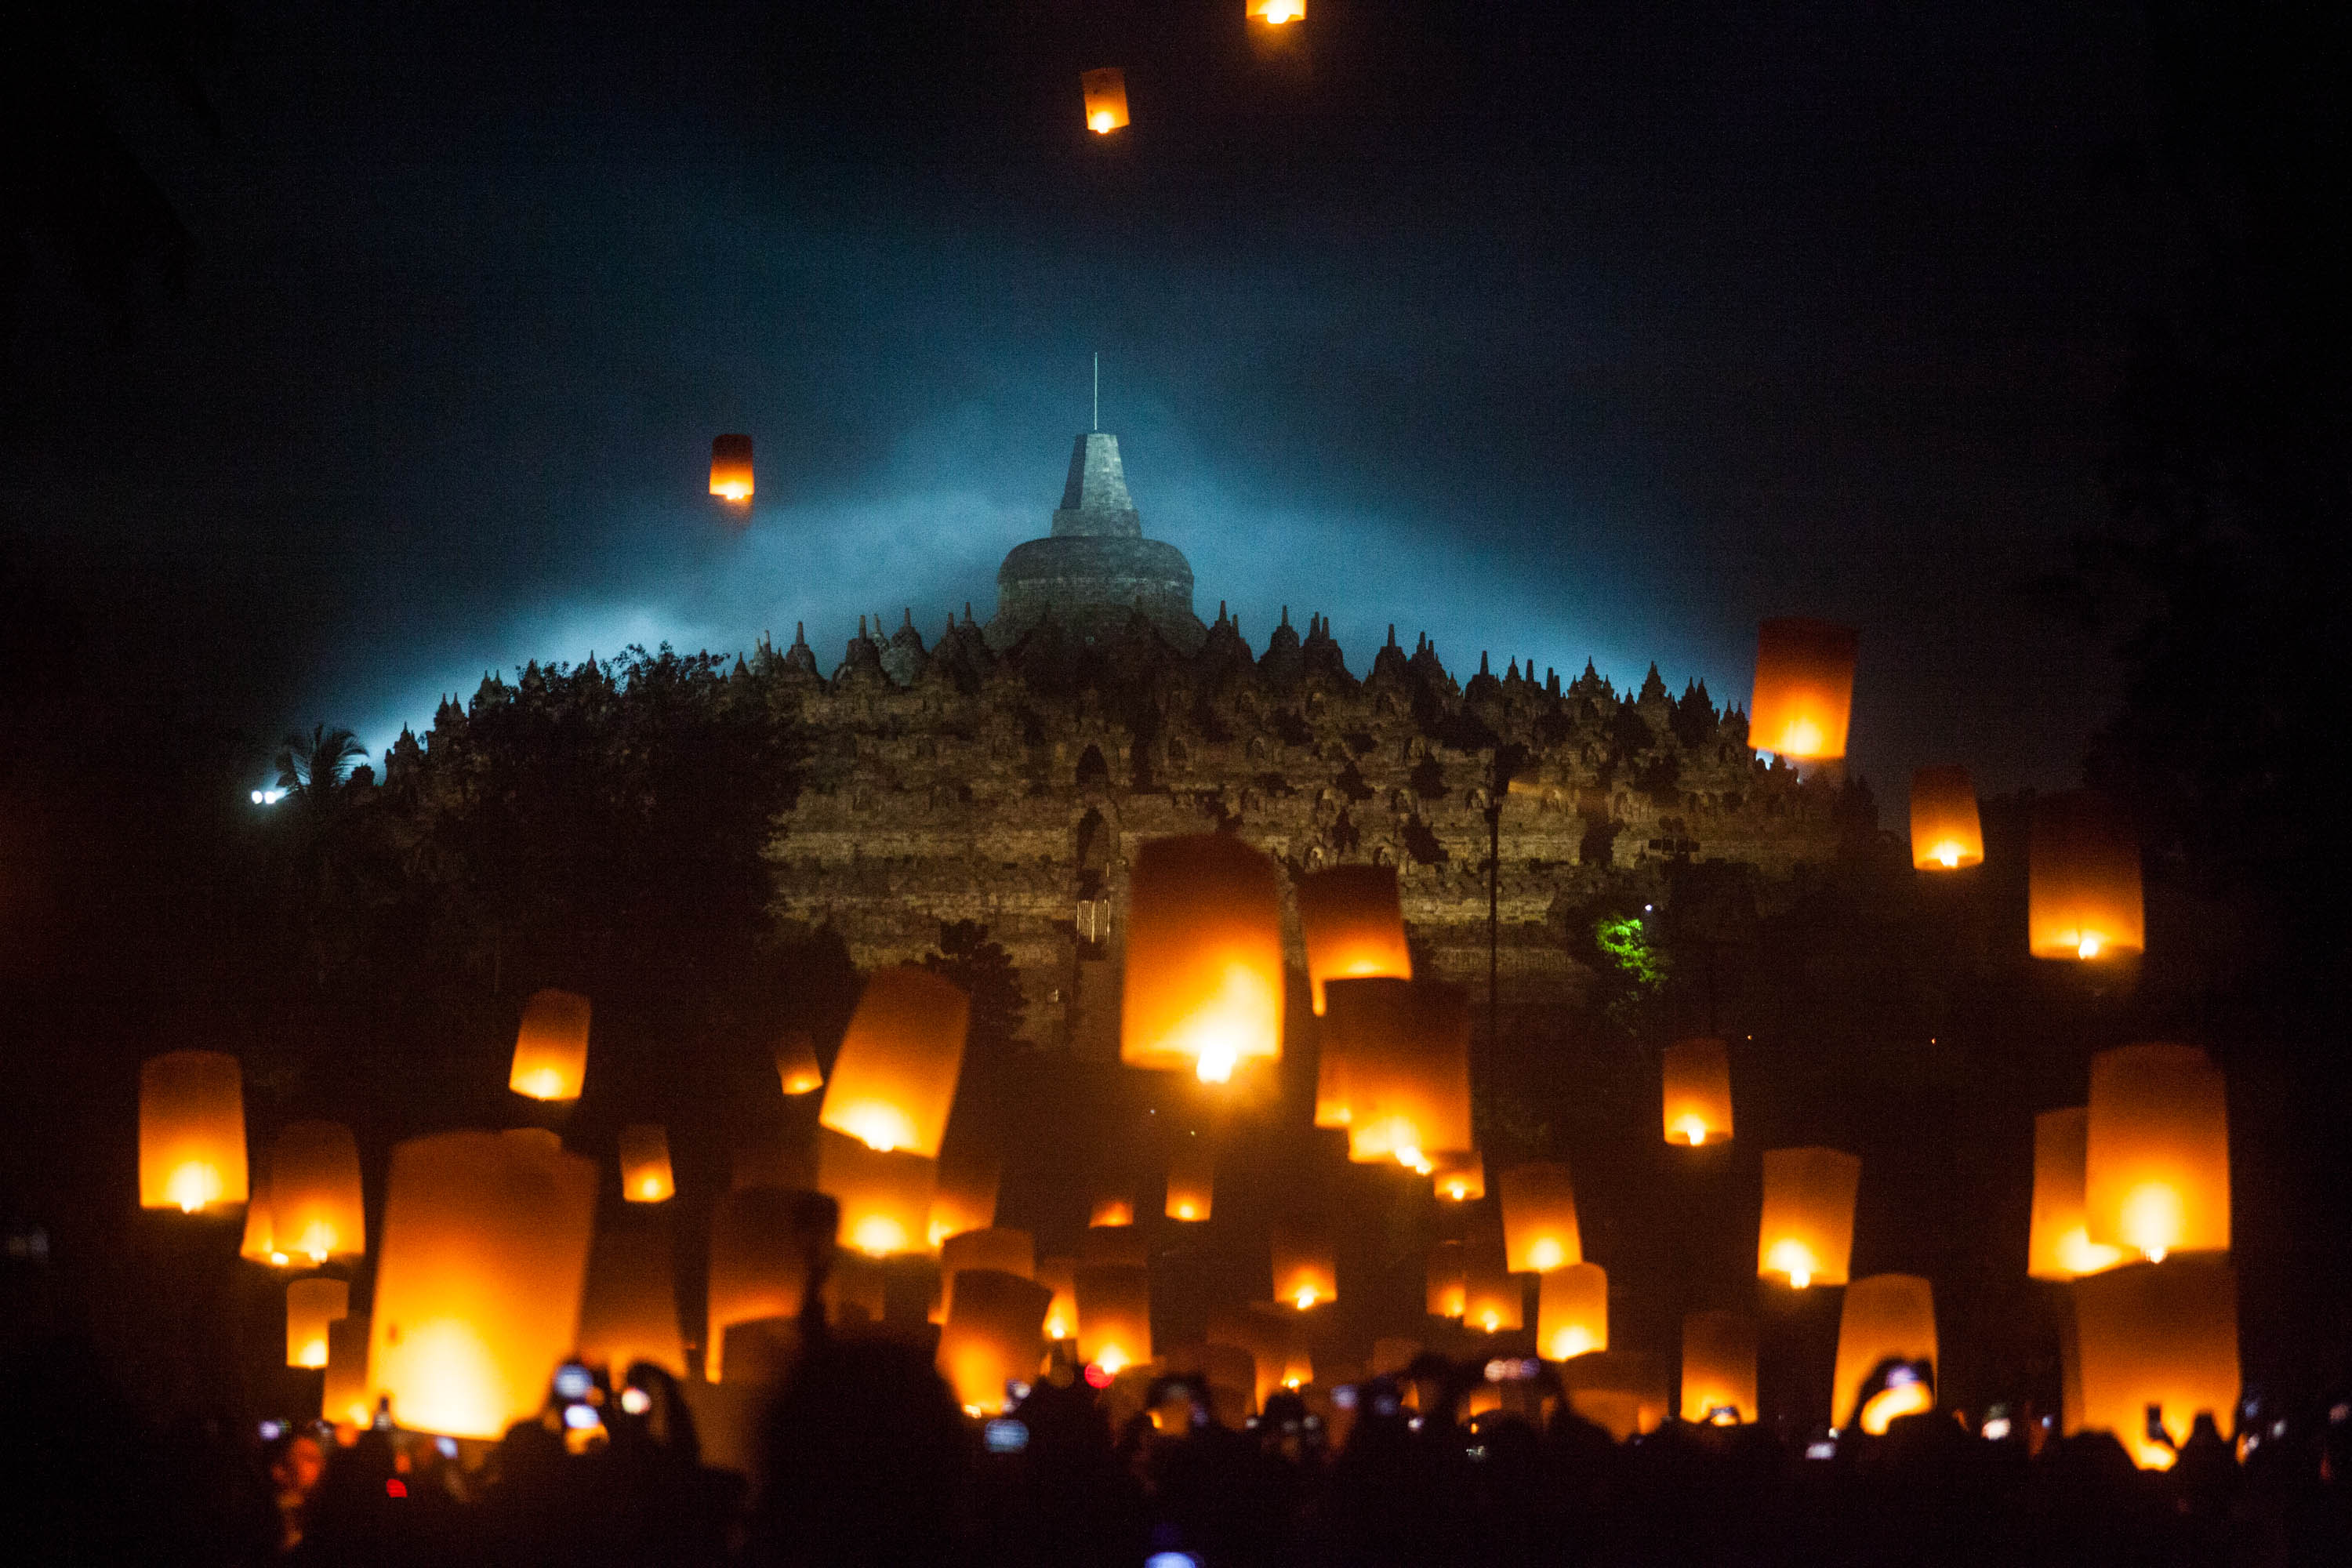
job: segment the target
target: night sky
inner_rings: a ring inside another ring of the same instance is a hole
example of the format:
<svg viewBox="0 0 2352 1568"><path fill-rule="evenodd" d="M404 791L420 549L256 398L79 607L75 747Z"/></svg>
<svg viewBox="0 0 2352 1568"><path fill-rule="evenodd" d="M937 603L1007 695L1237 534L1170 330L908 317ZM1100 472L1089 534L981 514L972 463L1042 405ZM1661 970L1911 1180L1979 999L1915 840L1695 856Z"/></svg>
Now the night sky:
<svg viewBox="0 0 2352 1568"><path fill-rule="evenodd" d="M1118 433L1146 530L1188 552L1204 620L1226 600L1259 647L1281 609L1326 612L1360 675L1387 627L1428 632L1463 679L1481 652L1638 682L1648 662L1744 704L1759 616L1820 614L1862 629L1854 754L1893 823L1913 764L1965 761L1986 790L2068 783L2116 686L2106 651L2025 592L2108 513L2101 470L2135 315L2163 301L2163 216L2147 191L2145 47L2131 6L1987 1L1965 6L1464 5L1313 0L1304 36L1279 58L1249 47L1238 1L908 4L245 5L209 79L218 134L130 72L109 108L196 243L185 299L147 299L123 331L39 248L13 321L0 490L47 575L86 607L99 658L176 671L258 736L320 720L357 727L373 750L491 669L659 642L733 651L803 619L828 672L859 615L911 608L927 638L968 601L986 619L1003 552L1046 528L1101 353L1103 427ZM713 433L755 437L761 493L748 532L730 531L702 491ZM1136 124L1107 140L1081 128L1077 72L1123 66Z"/></svg>

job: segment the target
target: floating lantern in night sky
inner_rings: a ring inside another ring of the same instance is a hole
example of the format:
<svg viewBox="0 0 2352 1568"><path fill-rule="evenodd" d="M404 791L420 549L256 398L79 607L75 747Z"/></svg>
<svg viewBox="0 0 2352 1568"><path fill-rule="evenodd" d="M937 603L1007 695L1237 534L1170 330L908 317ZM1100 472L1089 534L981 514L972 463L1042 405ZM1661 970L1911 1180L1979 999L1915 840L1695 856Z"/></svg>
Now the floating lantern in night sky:
<svg viewBox="0 0 2352 1568"><path fill-rule="evenodd" d="M527 1000L519 1030L510 1069L509 1089L520 1095L544 1101L577 1100L583 1091L588 1055L592 1009L588 997L550 987L536 992Z"/></svg>
<svg viewBox="0 0 2352 1568"><path fill-rule="evenodd" d="M820 1111L821 1125L857 1139L872 1151L906 1152L937 1160L960 1075L971 1013L967 994L948 980L913 965L880 970L867 982L847 1027Z"/></svg>
<svg viewBox="0 0 2352 1568"><path fill-rule="evenodd" d="M1916 768L1911 780L1909 809L1911 849L1915 868L1931 871L1950 870L1980 865L1983 859L1983 841L1977 797L1967 769L1957 764Z"/></svg>
<svg viewBox="0 0 2352 1568"><path fill-rule="evenodd" d="M248 1196L248 1172L240 1066L235 1056L203 1050L178 1050L150 1058L142 1064L140 1085L140 1203L146 1208L176 1208L190 1215L214 1207L246 1204Z"/></svg>
<svg viewBox="0 0 2352 1568"><path fill-rule="evenodd" d="M1278 870L1273 859L1229 834L1204 834L1153 839L1139 848L1130 876L1126 960L1122 988L1121 1060L1133 1068L1192 1071L1202 1082L1225 1083L1243 1064L1280 1058L1285 984Z"/></svg>
<svg viewBox="0 0 2352 1568"><path fill-rule="evenodd" d="M1805 618L1780 618L1761 622L1749 721L1749 742L1754 749L1801 763L1841 759L1845 756L1858 643L1855 632L1846 626Z"/></svg>

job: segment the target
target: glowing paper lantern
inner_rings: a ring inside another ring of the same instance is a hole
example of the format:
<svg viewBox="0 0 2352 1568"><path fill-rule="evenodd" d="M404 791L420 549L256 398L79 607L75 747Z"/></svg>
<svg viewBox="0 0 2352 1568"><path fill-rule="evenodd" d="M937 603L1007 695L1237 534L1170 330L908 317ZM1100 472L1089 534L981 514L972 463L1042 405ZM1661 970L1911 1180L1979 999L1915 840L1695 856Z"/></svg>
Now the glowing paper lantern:
<svg viewBox="0 0 2352 1568"><path fill-rule="evenodd" d="M274 1267L288 1268L293 1261L290 1256L277 1247L266 1176L255 1175L251 1180L239 1251L240 1258Z"/></svg>
<svg viewBox="0 0 2352 1568"><path fill-rule="evenodd" d="M1955 765L1920 767L1913 773L1910 795L1910 842L1915 868L1932 871L1949 870L1982 864L1983 842L1977 798L1967 768Z"/></svg>
<svg viewBox="0 0 2352 1568"><path fill-rule="evenodd" d="M1072 1258L1055 1257L1037 1259L1034 1271L1035 1281L1051 1289L1052 1299L1046 1313L1045 1328L1047 1338L1055 1342L1075 1338L1077 1323L1075 1277L1077 1265Z"/></svg>
<svg viewBox="0 0 2352 1568"><path fill-rule="evenodd" d="M1465 1326L1489 1333L1519 1331L1524 1325L1524 1289L1519 1277L1508 1269L1507 1252L1499 1236L1474 1237L1465 1249Z"/></svg>
<svg viewBox="0 0 2352 1568"><path fill-rule="evenodd" d="M1753 749L1799 762L1836 760L1845 756L1858 640L1852 628L1807 618L1780 618L1761 622L1749 724L1749 741Z"/></svg>
<svg viewBox="0 0 2352 1568"><path fill-rule="evenodd" d="M2231 1436L2241 1391L2234 1268L2225 1257L2183 1255L2156 1264L2136 1263L2078 1280L2074 1288L2084 1428L2110 1430L2144 1468L2168 1468L2175 1458L2171 1447L2148 1436L2146 1412L2153 1405L2172 1445L2185 1441L2197 1415L2210 1412L2224 1436Z"/></svg>
<svg viewBox="0 0 2352 1568"><path fill-rule="evenodd" d="M1079 1266L1112 1265L1139 1268L1148 1267L1150 1253L1148 1239L1139 1228L1130 1225L1090 1226L1079 1236Z"/></svg>
<svg viewBox="0 0 2352 1568"><path fill-rule="evenodd" d="M1133 863L1121 1013L1121 1059L1126 1065L1147 1069L1192 1070L1202 1082L1226 1082L1244 1062L1279 1060L1285 984L1278 870L1274 860L1227 834L1165 837L1143 844Z"/></svg>
<svg viewBox="0 0 2352 1568"><path fill-rule="evenodd" d="M1034 1237L1025 1230L994 1227L961 1232L941 1245L940 1265L942 1297L934 1321L946 1322L951 1310L959 1275L968 1270L987 1269L1029 1279L1035 1273ZM1038 1315L1041 1322L1047 1304L1041 1302Z"/></svg>
<svg viewBox="0 0 2352 1568"><path fill-rule="evenodd" d="M2039 1114L2035 1120L2034 1179L2029 1246L2029 1276L2038 1279L2063 1280L2102 1271L2124 1261L2128 1255L2117 1247L2094 1243L2089 1239L2085 1210L2085 1171L2088 1127L2088 1109L2074 1108Z"/></svg>
<svg viewBox="0 0 2352 1568"><path fill-rule="evenodd" d="M1079 1359L1114 1375L1125 1369L1144 1365L1153 1358L1150 1315L1150 1278L1147 1269L1113 1265L1081 1267L1075 1271L1074 1286Z"/></svg>
<svg viewBox="0 0 2352 1568"><path fill-rule="evenodd" d="M376 1406L366 1378L371 1320L364 1316L346 1316L326 1324L327 1356L322 1386L320 1418L341 1425L362 1426L370 1423Z"/></svg>
<svg viewBox="0 0 2352 1568"><path fill-rule="evenodd" d="M794 1098L824 1087L824 1078L810 1037L805 1032L793 1031L777 1047L774 1056L782 1093Z"/></svg>
<svg viewBox="0 0 2352 1568"><path fill-rule="evenodd" d="M1307 13L1307 0L1246 0L1246 15L1248 18L1267 26L1282 26L1304 18Z"/></svg>
<svg viewBox="0 0 2352 1568"><path fill-rule="evenodd" d="M1123 71L1118 68L1102 68L1083 72L1081 77L1087 129L1099 135L1106 135L1130 123Z"/></svg>
<svg viewBox="0 0 2352 1568"><path fill-rule="evenodd" d="M1457 1203L1475 1201L1486 1195L1483 1159L1475 1150L1439 1152L1431 1155L1433 1191L1439 1199Z"/></svg>
<svg viewBox="0 0 2352 1568"><path fill-rule="evenodd" d="M1666 1142L1694 1146L1729 1140L1733 1134L1732 1101L1726 1042L1717 1037L1695 1037L1668 1046L1664 1052L1663 1099L1664 1132Z"/></svg>
<svg viewBox="0 0 2352 1568"><path fill-rule="evenodd" d="M666 1203L676 1192L665 1129L657 1124L631 1124L621 1128L617 1137L617 1153L622 1194L626 1202L641 1204Z"/></svg>
<svg viewBox="0 0 2352 1568"><path fill-rule="evenodd" d="M807 1259L794 1230L798 1194L782 1189L759 1187L731 1191L720 1198L712 1214L709 1257L704 1375L713 1384L722 1381L725 1332L730 1325L778 1317L797 1317L803 1310L807 1282Z"/></svg>
<svg viewBox="0 0 2352 1568"><path fill-rule="evenodd" d="M1463 1319L1467 1310L1465 1246L1461 1240L1446 1239L1433 1243L1427 1259L1425 1290L1425 1311L1431 1316Z"/></svg>
<svg viewBox="0 0 2352 1568"><path fill-rule="evenodd" d="M2029 845L2029 946L2032 957L2086 961L2141 952L2146 945L2140 858L2136 839L2114 810L2096 795L2077 792L2042 796L2034 802Z"/></svg>
<svg viewBox="0 0 2352 1568"><path fill-rule="evenodd" d="M1412 965L1404 934L1395 868L1385 866L1348 865L1331 868L1299 878L1296 888L1314 1012L1319 1017L1327 1012L1326 983L1332 979L1374 977L1412 978Z"/></svg>
<svg viewBox="0 0 2352 1568"><path fill-rule="evenodd" d="M1931 1284L1924 1277L1885 1273L1852 1281L1843 1300L1831 1416L1840 1427L1855 1423L1863 1388L1875 1370L1889 1359L1938 1365L1938 1348ZM1885 1390L1859 1412L1860 1423L1868 1434L1882 1436L1894 1415L1934 1407L1933 1389L1919 1384Z"/></svg>
<svg viewBox="0 0 2352 1568"><path fill-rule="evenodd" d="M1824 1147L1767 1151L1763 1156L1763 1204L1759 1221L1759 1278L1783 1277L1792 1288L1802 1289L1812 1284L1843 1285L1847 1280L1861 1161L1855 1156Z"/></svg>
<svg viewBox="0 0 2352 1568"><path fill-rule="evenodd" d="M914 1152L874 1150L852 1138L820 1130L818 1151L818 1191L835 1198L840 1208L840 1236L844 1245L872 1257L929 1251L929 1218L936 1184L936 1162Z"/></svg>
<svg viewBox="0 0 2352 1568"><path fill-rule="evenodd" d="M1540 1356L1562 1362L1609 1349L1608 1285L1606 1273L1598 1264L1580 1263L1542 1274L1538 1290L1538 1322L1537 1339Z"/></svg>
<svg viewBox="0 0 2352 1568"><path fill-rule="evenodd" d="M941 1152L928 1226L929 1239L935 1247L961 1232L985 1229L994 1224L1002 1173L1002 1161L994 1152L969 1144L950 1143Z"/></svg>
<svg viewBox="0 0 2352 1568"><path fill-rule="evenodd" d="M1580 1416L1605 1427L1618 1442L1654 1431L1664 1420L1671 1406L1664 1366L1654 1358L1633 1351L1603 1351L1575 1358L1560 1365L1559 1376L1571 1409Z"/></svg>
<svg viewBox="0 0 2352 1568"><path fill-rule="evenodd" d="M404 1426L458 1436L492 1437L543 1407L553 1372L576 1345L598 1182L593 1163L530 1141L461 1131L411 1140L394 1146L376 1277L368 1373L371 1387L389 1396L394 1418Z"/></svg>
<svg viewBox="0 0 2352 1568"><path fill-rule="evenodd" d="M748 506L755 492L752 439L746 434L722 434L713 439L709 493L733 504Z"/></svg>
<svg viewBox="0 0 2352 1568"><path fill-rule="evenodd" d="M1345 1041L1349 1110L1349 1159L1360 1163L1391 1159L1423 1175L1433 1173L1435 1152L1466 1150L1472 1142L1468 1056L1471 1026L1466 992L1455 985L1376 978L1333 981L1327 990L1330 1010L1324 1037Z"/></svg>
<svg viewBox="0 0 2352 1568"><path fill-rule="evenodd" d="M365 1253L364 1215L358 1151L351 1131L339 1123L311 1121L289 1123L272 1143L268 1186L272 1254L306 1261L314 1268L332 1258L357 1258Z"/></svg>
<svg viewBox="0 0 2352 1568"><path fill-rule="evenodd" d="M632 1364L649 1362L683 1379L687 1372L668 1231L664 1225L641 1222L601 1226L593 1240L582 1310L577 1357L585 1363L605 1367L616 1385Z"/></svg>
<svg viewBox="0 0 2352 1568"><path fill-rule="evenodd" d="M140 1086L140 1202L145 1208L177 1208L191 1215L213 1206L238 1205L248 1201L248 1175L240 1068L236 1057L212 1051L181 1050L149 1058L142 1066Z"/></svg>
<svg viewBox="0 0 2352 1568"><path fill-rule="evenodd" d="M964 1270L959 1279L944 1322L936 1360L961 1405L971 1414L995 1415L1013 1401L1007 1385L1034 1381L1044 1354L1043 1331L1054 1291L1020 1274L982 1268Z"/></svg>
<svg viewBox="0 0 2352 1568"><path fill-rule="evenodd" d="M1275 1224L1271 1243L1273 1288L1276 1300L1303 1311L1337 1299L1336 1259L1328 1232L1318 1224L1295 1219Z"/></svg>
<svg viewBox="0 0 2352 1568"><path fill-rule="evenodd" d="M525 1005L510 1068L509 1088L513 1092L543 1101L576 1100L583 1091L587 1059L592 1010L589 998L551 987L533 993Z"/></svg>
<svg viewBox="0 0 2352 1568"><path fill-rule="evenodd" d="M1563 1163L1532 1162L1502 1172L1499 1181L1499 1197L1507 1268L1514 1272L1548 1272L1581 1261L1580 1235L1569 1169Z"/></svg>
<svg viewBox="0 0 2352 1568"><path fill-rule="evenodd" d="M936 1161L959 1078L969 1024L970 1005L966 994L948 980L912 965L878 971L867 984L849 1024L820 1110L820 1125L857 1139L874 1151L908 1152Z"/></svg>
<svg viewBox="0 0 2352 1568"><path fill-rule="evenodd" d="M2158 1262L2173 1251L2227 1251L2231 1244L2231 1200L2226 1093L2223 1077L2200 1050L2182 1044L2140 1044L2101 1051L2092 1057L2085 1152L2084 1213L2089 1240L2125 1248Z"/></svg>
<svg viewBox="0 0 2352 1568"><path fill-rule="evenodd" d="M290 1281L286 1291L286 1363L289 1367L323 1369L329 1364L329 1325L348 1315L349 1284L343 1279L317 1276Z"/></svg>
<svg viewBox="0 0 2352 1568"><path fill-rule="evenodd" d="M1135 1219L1135 1206L1131 1188L1122 1187L1118 1189L1098 1192L1091 1201L1088 1224L1090 1228L1113 1228L1131 1226Z"/></svg>
<svg viewBox="0 0 2352 1568"><path fill-rule="evenodd" d="M1167 1218L1192 1223L1205 1222L1211 1217L1213 1199L1213 1151L1208 1142L1194 1135L1181 1140L1171 1156L1164 1208Z"/></svg>
<svg viewBox="0 0 2352 1568"><path fill-rule="evenodd" d="M1684 1322L1680 1419L1696 1424L1753 1423L1759 1419L1758 1384L1758 1333L1754 1321L1728 1311L1702 1311L1687 1314Z"/></svg>

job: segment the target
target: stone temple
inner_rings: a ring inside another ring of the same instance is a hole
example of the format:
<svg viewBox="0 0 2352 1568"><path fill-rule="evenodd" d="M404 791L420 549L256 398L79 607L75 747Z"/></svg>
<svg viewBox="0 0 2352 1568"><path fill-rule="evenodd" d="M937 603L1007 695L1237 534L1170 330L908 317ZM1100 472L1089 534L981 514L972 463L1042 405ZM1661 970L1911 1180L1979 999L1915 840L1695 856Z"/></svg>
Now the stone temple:
<svg viewBox="0 0 2352 1568"><path fill-rule="evenodd" d="M1756 759L1740 712L1715 708L1702 684L1669 695L1654 667L1638 691L1618 692L1591 667L1570 683L1513 661L1457 682L1424 635L1407 652L1393 631L1359 675L1318 614L1294 626L1286 610L1255 649L1223 605L1206 626L1194 610L1191 565L1174 545L1145 537L1112 434L1079 436L1048 535L1014 546L999 570L997 609L983 628L968 609L927 644L908 614L893 632L864 622L828 676L802 637L782 651L764 641L752 658L798 707L808 749L803 787L770 846L781 919L806 928L833 927L861 968L913 961L938 945L943 921L977 921L1011 953L1024 987L1025 1038L1089 1057L1114 1057L1127 867L1143 839L1213 829L1236 832L1298 874L1340 861L1394 864L1417 967L1486 993L1489 959L1488 814L1500 759L1510 773L1493 827L1500 845L1494 929L1499 1014L1535 1029L1588 980L1571 913L1607 886L1683 861L1726 860L1774 879L1834 853L1841 836L1836 790ZM1303 964L1294 907L1285 911L1294 963Z"/></svg>

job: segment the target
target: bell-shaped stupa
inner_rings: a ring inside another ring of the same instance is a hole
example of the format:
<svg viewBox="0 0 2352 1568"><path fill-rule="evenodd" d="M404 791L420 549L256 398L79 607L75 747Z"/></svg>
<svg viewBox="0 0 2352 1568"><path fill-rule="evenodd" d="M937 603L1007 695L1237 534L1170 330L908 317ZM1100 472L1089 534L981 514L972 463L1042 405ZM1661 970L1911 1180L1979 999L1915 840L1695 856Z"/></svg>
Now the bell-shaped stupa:
<svg viewBox="0 0 2352 1568"><path fill-rule="evenodd" d="M1008 649L1049 615L1064 633L1085 642L1108 642L1139 609L1171 644L1189 654L1199 647L1207 630L1192 610L1193 574L1183 553L1165 542L1146 538L1125 479L1117 437L1098 431L1078 435L1062 502L1053 515L1050 535L1016 545L1006 556L998 573L999 596L996 613L985 630L987 641L995 650Z"/></svg>

